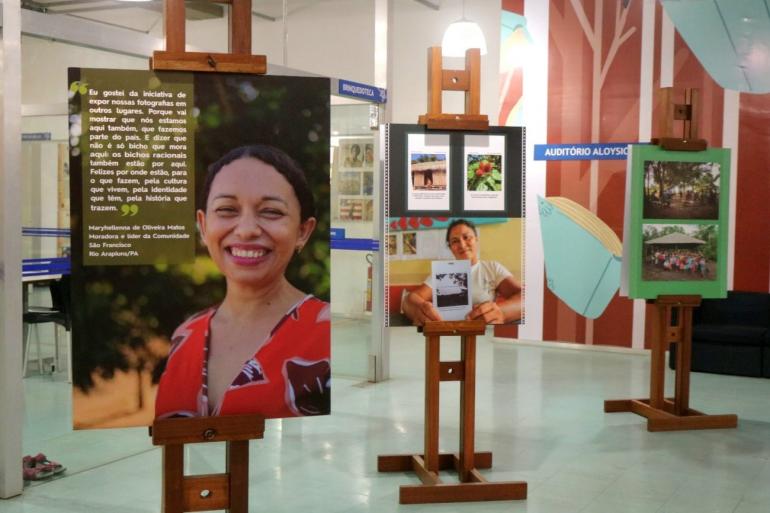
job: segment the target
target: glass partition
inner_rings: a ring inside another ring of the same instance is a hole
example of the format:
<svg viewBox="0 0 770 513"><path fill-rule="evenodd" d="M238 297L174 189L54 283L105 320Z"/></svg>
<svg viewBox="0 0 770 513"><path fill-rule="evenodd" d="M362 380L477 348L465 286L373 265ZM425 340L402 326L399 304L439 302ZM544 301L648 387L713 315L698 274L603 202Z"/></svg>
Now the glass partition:
<svg viewBox="0 0 770 513"><path fill-rule="evenodd" d="M332 104L331 115L332 136L331 165L332 268L333 372L338 375L367 379L369 374L373 293L373 241L376 237L375 224L379 191L378 132L370 127L370 109L377 108L368 103Z"/></svg>

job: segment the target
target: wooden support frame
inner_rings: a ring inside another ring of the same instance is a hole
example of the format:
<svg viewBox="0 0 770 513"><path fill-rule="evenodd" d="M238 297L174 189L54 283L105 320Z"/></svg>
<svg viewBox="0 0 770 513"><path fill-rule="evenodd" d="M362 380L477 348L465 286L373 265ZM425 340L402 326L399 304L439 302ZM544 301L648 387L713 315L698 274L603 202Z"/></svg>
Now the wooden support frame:
<svg viewBox="0 0 770 513"><path fill-rule="evenodd" d="M428 113L420 116L417 123L426 125L430 129L440 129L478 131L488 130L489 126L488 116L480 114L480 49L467 49L466 54L465 70L453 70L443 69L441 47L430 47L428 51ZM465 95L465 112L461 114L447 114L442 112L442 96L444 91L463 91Z"/></svg>
<svg viewBox="0 0 770 513"><path fill-rule="evenodd" d="M162 419L154 421L151 431L153 445L163 445L163 462L162 513L178 513L224 509L230 513L248 513L249 440L263 438L265 421L262 417L250 415L236 416ZM214 474L184 476L184 444L226 442L226 473Z"/></svg>
<svg viewBox="0 0 770 513"><path fill-rule="evenodd" d="M700 305L701 296L658 296L655 303L658 312L659 334L653 341L651 352L650 385L650 399L633 399L607 400L604 404L604 411L608 413L619 412L631 412L647 418L647 429L652 432L657 431L732 428L737 427L737 416L733 414L717 415L707 415L689 407L690 370L692 341L692 310ZM677 343L675 386L675 394L673 398L664 398L665 382L665 354L672 343Z"/></svg>
<svg viewBox="0 0 770 513"><path fill-rule="evenodd" d="M662 110L659 123L660 137L653 139L651 143L659 145L663 149L675 151L704 151L707 147L707 141L698 138L700 115L700 94L698 88L686 88L681 94L683 98L683 103L676 103L675 97L676 93L673 87L659 88L658 95ZM675 122L681 122L681 130L675 136Z"/></svg>
<svg viewBox="0 0 770 513"><path fill-rule="evenodd" d="M459 321L455 322L427 322L423 329L426 343L425 411L424 448L423 454L391 455L378 455L378 472L395 472L414 471L422 481L423 485L406 485L400 487L399 502L404 504L527 499L527 484L523 482L488 482L477 469L492 467L492 452L475 452L475 386L476 336L485 333L484 321ZM439 453L439 386L441 381L460 381L460 445L458 454ZM461 357L460 361L444 362L440 361L441 336L461 336ZM443 483L438 474L443 470L457 471L459 483Z"/></svg>
<svg viewBox="0 0 770 513"><path fill-rule="evenodd" d="M251 55L252 36L251 31L251 0L214 0L230 5L230 21L228 37L229 53L186 52L185 47L186 36L185 25L185 9L184 0L164 0L164 24L166 43L166 51L155 51L150 60L150 69L156 70L219 72L263 74L267 71L266 55Z"/></svg>

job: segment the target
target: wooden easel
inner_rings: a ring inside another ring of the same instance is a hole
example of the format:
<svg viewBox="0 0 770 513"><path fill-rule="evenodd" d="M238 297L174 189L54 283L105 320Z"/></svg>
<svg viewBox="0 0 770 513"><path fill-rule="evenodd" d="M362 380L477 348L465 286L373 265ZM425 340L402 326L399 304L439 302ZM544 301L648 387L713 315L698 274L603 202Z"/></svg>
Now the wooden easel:
<svg viewBox="0 0 770 513"><path fill-rule="evenodd" d="M153 445L163 445L162 513L176 513L225 509L230 513L248 513L249 440L263 438L264 428L264 418L252 415L236 416L164 419L154 421L151 431ZM226 442L226 473L184 476L184 444L222 442Z"/></svg>
<svg viewBox="0 0 770 513"><path fill-rule="evenodd" d="M423 329L426 346L426 353L424 450L422 454L394 455L379 455L378 460L378 472L415 472L423 484L400 486L399 501L403 504L525 499L527 495L527 484L523 482L506 482L490 483L478 472L478 468L492 468L492 452L475 452L474 446L475 424L475 386L476 336L484 333L486 324L482 321L459 321L455 322L427 322ZM461 381L460 396L460 443L459 454L439 453L439 386L441 381ZM461 336L461 357L460 361L440 362L440 345L442 336ZM439 470L453 469L458 473L459 483L443 483L439 476Z"/></svg>
<svg viewBox="0 0 770 513"><path fill-rule="evenodd" d="M708 415L689 408L689 397L692 342L692 313L694 308L700 305L701 300L700 296L659 296L655 301L659 319L659 336L654 338L651 349L650 394L649 399L606 400L604 404L604 411L608 413L619 412L631 412L647 418L647 429L652 432L657 431L730 428L737 428L737 416L733 414L717 415ZM665 353L673 343L677 343L675 379L675 394L673 398L664 398L665 382Z"/></svg>
<svg viewBox="0 0 770 513"><path fill-rule="evenodd" d="M451 70L443 69L441 47L431 47L428 51L428 113L418 117L418 123L426 125L430 129L471 130L483 131L489 128L488 116L480 114L480 49L467 49L465 70ZM442 112L442 95L444 90L451 91L465 91L465 112L461 114L447 114Z"/></svg>
<svg viewBox="0 0 770 513"><path fill-rule="evenodd" d="M262 74L266 73L267 67L266 55L251 55L252 38L251 33L251 0L213 0L230 5L230 21L228 39L230 53L224 54L219 53L191 52L185 51L185 7L184 0L164 0L164 25L166 44L166 51L155 51L150 61L150 69L157 70L219 72Z"/></svg>
<svg viewBox="0 0 770 513"><path fill-rule="evenodd" d="M240 415L236 416L165 419L155 421L150 429L153 444L163 446L162 513L178 513L224 509L230 513L248 513L249 440L263 438L265 422L263 418L255 415ZM229 54L185 52L185 0L164 0L164 16L166 51L154 51L150 64L151 70L162 70L264 74L267 64L265 55L251 55L251 0L224 0L220 3L230 3ZM184 444L226 442L226 473L218 474L184 476Z"/></svg>
<svg viewBox="0 0 770 513"><path fill-rule="evenodd" d="M689 408L689 395L692 345L692 311L700 305L701 297L694 295L673 296L663 295L655 300L659 325L658 336L653 339L651 351L650 398L646 399L607 400L604 404L604 412L632 412L648 418L647 431L665 431L698 429L737 428L737 416L732 414L720 415L707 415ZM681 151L704 151L707 147L706 141L698 138L698 118L699 98L698 89L685 89L685 104L675 104L673 88L661 88L659 93L664 104L664 115L661 120L660 128L662 136L651 141L666 150ZM677 344L675 379L675 397L664 398L665 382L665 354L673 342ZM673 137L674 120L682 121L682 138Z"/></svg>
<svg viewBox="0 0 770 513"><path fill-rule="evenodd" d="M675 92L673 87L659 88L658 94L663 111L659 122L661 137L652 139L652 144L656 144L665 150L678 151L704 151L707 147L707 141L698 138L700 98L699 90L695 88L684 89L683 94L684 103L674 103ZM681 121L680 137L675 137L675 121Z"/></svg>

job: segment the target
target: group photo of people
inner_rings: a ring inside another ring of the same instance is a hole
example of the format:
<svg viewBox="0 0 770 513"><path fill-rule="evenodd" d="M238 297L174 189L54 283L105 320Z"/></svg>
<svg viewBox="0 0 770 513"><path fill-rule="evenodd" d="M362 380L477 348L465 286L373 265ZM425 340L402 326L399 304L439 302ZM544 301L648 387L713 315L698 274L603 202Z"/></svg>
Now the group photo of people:
<svg viewBox="0 0 770 513"><path fill-rule="evenodd" d="M717 225L644 225L644 250L645 254L642 278L649 281L681 281L716 280L717 242Z"/></svg>

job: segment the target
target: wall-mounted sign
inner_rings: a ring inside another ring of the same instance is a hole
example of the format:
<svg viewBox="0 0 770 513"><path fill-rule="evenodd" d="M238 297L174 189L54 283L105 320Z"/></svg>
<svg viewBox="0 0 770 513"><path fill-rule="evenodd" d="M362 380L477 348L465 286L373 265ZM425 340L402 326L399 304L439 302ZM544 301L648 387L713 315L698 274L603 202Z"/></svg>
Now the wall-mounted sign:
<svg viewBox="0 0 770 513"><path fill-rule="evenodd" d="M348 96L378 103L387 103L387 90L385 89L365 84L339 79L338 94Z"/></svg>
<svg viewBox="0 0 770 513"><path fill-rule="evenodd" d="M558 161L573 160L626 160L628 153L628 145L637 143L599 143L597 144L535 144L534 156L534 160L554 160Z"/></svg>

